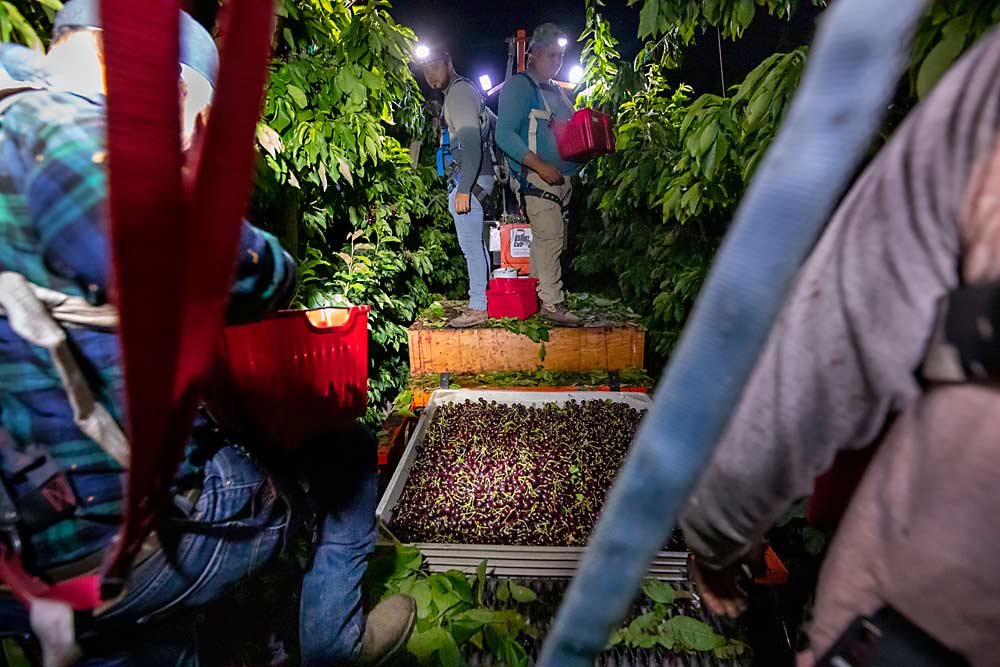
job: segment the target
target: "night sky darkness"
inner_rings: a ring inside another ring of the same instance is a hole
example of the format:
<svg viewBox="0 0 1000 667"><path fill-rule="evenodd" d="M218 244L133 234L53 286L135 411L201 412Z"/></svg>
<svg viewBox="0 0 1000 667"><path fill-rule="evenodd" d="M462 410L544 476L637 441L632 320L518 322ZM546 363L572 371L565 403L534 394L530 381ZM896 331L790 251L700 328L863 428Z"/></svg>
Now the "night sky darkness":
<svg viewBox="0 0 1000 667"><path fill-rule="evenodd" d="M454 0L395 0L391 13L397 21L412 28L423 43L444 44L451 54L459 72L475 80L482 74L488 74L495 85L504 78L507 53L504 39L520 28L527 29L529 36L534 25L547 21L555 22L566 31L570 41L560 78L567 78L570 67L579 63L581 44L574 42L584 28L584 0L547 0L531 2L523 0L464 1ZM738 82L765 57L777 51L789 50L810 39L818 12L808 3L803 3L791 22L760 16L738 43L722 41L723 65L727 86ZM715 30L696 37L696 42L687 51L677 79L694 86L696 92L721 93L718 44ZM633 57L641 45L636 36L640 3L630 7L623 0L608 0L603 13L610 20L613 32L620 42L619 50L624 57Z"/></svg>

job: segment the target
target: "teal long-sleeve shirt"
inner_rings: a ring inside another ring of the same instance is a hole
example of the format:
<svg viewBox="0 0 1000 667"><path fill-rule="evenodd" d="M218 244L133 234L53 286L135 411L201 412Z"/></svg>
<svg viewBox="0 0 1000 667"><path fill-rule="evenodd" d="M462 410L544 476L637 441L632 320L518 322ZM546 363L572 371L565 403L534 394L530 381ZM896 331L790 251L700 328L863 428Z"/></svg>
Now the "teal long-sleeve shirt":
<svg viewBox="0 0 1000 667"><path fill-rule="evenodd" d="M538 95L544 95L555 120L568 121L575 111L563 95L551 84L547 83L534 86L526 73L510 77L500 93L498 118L495 134L495 142L507 156L512 169L519 173L524 169L522 162L529 149L528 143L530 123L529 115L532 109L546 109ZM539 120L537 133L538 155L541 160L557 167L564 174L571 175L577 172L580 164L560 159L556 145L555 136L549 124Z"/></svg>

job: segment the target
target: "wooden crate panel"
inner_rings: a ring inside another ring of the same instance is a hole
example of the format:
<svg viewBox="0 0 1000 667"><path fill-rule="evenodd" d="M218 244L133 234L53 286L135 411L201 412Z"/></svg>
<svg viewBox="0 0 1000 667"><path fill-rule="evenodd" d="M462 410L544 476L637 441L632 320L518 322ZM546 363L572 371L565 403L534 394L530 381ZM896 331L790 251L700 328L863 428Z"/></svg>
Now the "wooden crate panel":
<svg viewBox="0 0 1000 667"><path fill-rule="evenodd" d="M459 330L449 329L429 329L414 327L409 330L409 349L411 374L454 372L468 372L547 369L565 371L614 370L643 367L644 331L634 326L609 327L554 328L549 331L550 340L545 343L546 357L543 363L539 358L540 345L523 336L502 329L488 328Z"/></svg>

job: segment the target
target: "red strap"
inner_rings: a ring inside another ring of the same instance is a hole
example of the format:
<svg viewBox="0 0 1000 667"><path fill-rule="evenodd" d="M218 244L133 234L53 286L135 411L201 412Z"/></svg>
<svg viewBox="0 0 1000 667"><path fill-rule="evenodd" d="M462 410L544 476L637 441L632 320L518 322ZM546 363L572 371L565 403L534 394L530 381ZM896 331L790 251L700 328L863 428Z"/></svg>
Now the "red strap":
<svg viewBox="0 0 1000 667"><path fill-rule="evenodd" d="M131 458L124 525L105 573L103 592L106 598L117 594L142 543L168 498L169 482L175 472L190 430L198 387L221 328L232 277L239 228L251 184L254 130L264 91L274 11L270 0L231 0L225 9L226 38L222 48L218 93L206 132L195 153L193 176L182 186L178 84L178 0L102 0L109 95L108 117L111 236L117 301L121 314L121 333Z"/></svg>
<svg viewBox="0 0 1000 667"><path fill-rule="evenodd" d="M77 577L51 586L26 571L18 554L4 545L0 545L0 580L6 584L17 598L26 604L30 604L30 598L44 598L63 601L70 605L74 610L87 610L97 607L101 601L99 590L99 577L95 575Z"/></svg>
<svg viewBox="0 0 1000 667"><path fill-rule="evenodd" d="M119 308L131 458L126 506L126 521L119 536L111 577L123 577L165 496L164 471L173 472L179 460L182 430L171 426L172 390L179 350L181 290L172 282L182 266L184 237L176 229L187 213L182 191L178 74L179 0L101 0L107 70L110 234L115 282L114 294Z"/></svg>

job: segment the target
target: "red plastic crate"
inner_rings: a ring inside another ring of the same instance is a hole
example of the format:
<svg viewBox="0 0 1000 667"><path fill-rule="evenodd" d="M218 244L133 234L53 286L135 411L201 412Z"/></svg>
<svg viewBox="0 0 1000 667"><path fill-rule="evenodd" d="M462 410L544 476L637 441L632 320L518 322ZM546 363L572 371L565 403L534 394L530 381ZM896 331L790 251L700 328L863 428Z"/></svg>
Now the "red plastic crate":
<svg viewBox="0 0 1000 667"><path fill-rule="evenodd" d="M487 312L490 318L512 317L519 319L525 319L538 312L537 288L538 280L533 278L495 278L490 280L487 292Z"/></svg>
<svg viewBox="0 0 1000 667"><path fill-rule="evenodd" d="M558 151L563 160L582 162L603 155L613 153L615 149L615 139L611 128L612 124L611 118L607 115L591 109L582 109L574 113L568 122L554 126Z"/></svg>
<svg viewBox="0 0 1000 667"><path fill-rule="evenodd" d="M313 310L279 311L258 322L225 328L218 362L206 392L206 403L213 416L229 429L244 433L259 443L294 449L318 437L347 425L364 414L367 404L368 358L368 305L347 309L326 308Z"/></svg>

